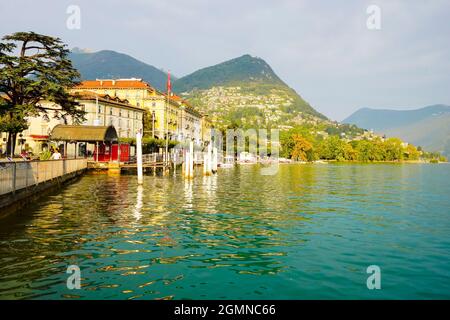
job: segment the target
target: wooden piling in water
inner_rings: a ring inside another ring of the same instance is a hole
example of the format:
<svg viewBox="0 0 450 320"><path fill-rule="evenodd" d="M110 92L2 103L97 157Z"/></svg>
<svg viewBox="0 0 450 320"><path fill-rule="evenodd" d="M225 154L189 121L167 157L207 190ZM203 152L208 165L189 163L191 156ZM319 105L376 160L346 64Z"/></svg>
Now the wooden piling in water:
<svg viewBox="0 0 450 320"><path fill-rule="evenodd" d="M138 184L142 184L143 182L143 165L142 146L142 134L140 130L138 130L136 134L136 150L137 168L137 172Z"/></svg>
<svg viewBox="0 0 450 320"><path fill-rule="evenodd" d="M190 163L189 174L189 178L193 178L194 174L193 175L194 167L194 142L192 141L190 141Z"/></svg>
<svg viewBox="0 0 450 320"><path fill-rule="evenodd" d="M212 160L212 172L215 173L217 172L218 162L218 152L217 147L213 147Z"/></svg>

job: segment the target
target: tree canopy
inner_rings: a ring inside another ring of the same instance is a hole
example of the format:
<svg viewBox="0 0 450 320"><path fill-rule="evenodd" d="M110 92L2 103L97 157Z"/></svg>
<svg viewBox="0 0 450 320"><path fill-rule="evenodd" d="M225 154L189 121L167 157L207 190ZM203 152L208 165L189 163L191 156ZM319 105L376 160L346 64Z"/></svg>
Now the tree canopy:
<svg viewBox="0 0 450 320"><path fill-rule="evenodd" d="M39 115L67 120L69 116L76 122L82 121L85 113L77 108L78 104L73 97L69 95L67 88L72 87L78 83L79 74L68 58L69 51L59 38L39 34L32 32L18 32L4 37L0 43L0 131L9 133L8 142L8 151L14 150L16 134L28 128L27 118ZM40 103L44 100L53 102L61 107L56 110L47 108Z"/></svg>
<svg viewBox="0 0 450 320"><path fill-rule="evenodd" d="M313 128L300 126L280 133L281 150L280 154L283 157L298 161L313 161L318 159L344 161L360 161L364 162L375 161L392 161L415 160L424 159L442 161L446 161L445 157L441 156L439 152L424 152L421 148L417 148L413 145L404 143L398 138L393 138L383 139L379 136L372 139L349 139L341 138L337 135L331 135L325 138L319 135L313 135L317 130Z"/></svg>

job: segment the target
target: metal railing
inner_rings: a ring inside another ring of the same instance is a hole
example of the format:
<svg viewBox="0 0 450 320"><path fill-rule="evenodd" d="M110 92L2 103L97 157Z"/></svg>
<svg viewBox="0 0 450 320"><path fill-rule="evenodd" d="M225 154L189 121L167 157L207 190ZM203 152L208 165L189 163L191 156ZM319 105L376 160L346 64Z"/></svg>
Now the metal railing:
<svg viewBox="0 0 450 320"><path fill-rule="evenodd" d="M165 154L156 153L153 153L149 154L143 154L143 164L148 164L161 163L165 162ZM176 154L174 153L169 153L169 159L170 163L174 163L175 161L178 165L179 164L183 162L184 156L183 152L177 152ZM197 164L202 164L203 162L204 156L204 152L200 151L195 151L194 154L194 163ZM129 164L135 164L136 162L136 157L134 156L130 158Z"/></svg>
<svg viewBox="0 0 450 320"><path fill-rule="evenodd" d="M64 160L32 161L16 162L0 162L0 195L2 195L36 185L40 183L60 177L70 173L76 172L87 168L87 159L66 159Z"/></svg>

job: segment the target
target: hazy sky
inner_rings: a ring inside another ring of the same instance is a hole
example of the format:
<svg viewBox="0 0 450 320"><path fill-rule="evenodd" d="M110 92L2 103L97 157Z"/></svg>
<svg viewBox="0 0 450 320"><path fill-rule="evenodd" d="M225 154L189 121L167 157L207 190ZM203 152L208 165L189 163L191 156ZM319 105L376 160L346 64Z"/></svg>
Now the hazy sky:
<svg viewBox="0 0 450 320"><path fill-rule="evenodd" d="M247 53L265 59L279 76L318 110L333 119L341 120L360 107L389 108L412 108L439 103L450 104L450 0L421 1L417 0L329 1L197 0L31 0L1 0L0 5L0 35L27 30L61 37L71 47L89 48L93 50L109 49L129 54L158 68L169 69L177 76L183 76L200 68L221 62ZM368 5L377 5L381 10L381 30L369 30L366 25ZM69 5L78 5L81 11L81 29L67 29L66 21L69 16L66 12Z"/></svg>

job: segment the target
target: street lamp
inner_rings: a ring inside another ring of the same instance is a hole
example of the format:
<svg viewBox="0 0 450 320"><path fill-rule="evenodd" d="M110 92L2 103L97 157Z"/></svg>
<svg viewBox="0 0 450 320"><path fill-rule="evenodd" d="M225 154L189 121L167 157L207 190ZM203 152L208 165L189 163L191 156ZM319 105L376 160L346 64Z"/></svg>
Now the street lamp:
<svg viewBox="0 0 450 320"><path fill-rule="evenodd" d="M23 135L21 132L19 135L19 144L21 147L21 155L23 152L23 147L26 141L26 139L23 139Z"/></svg>

